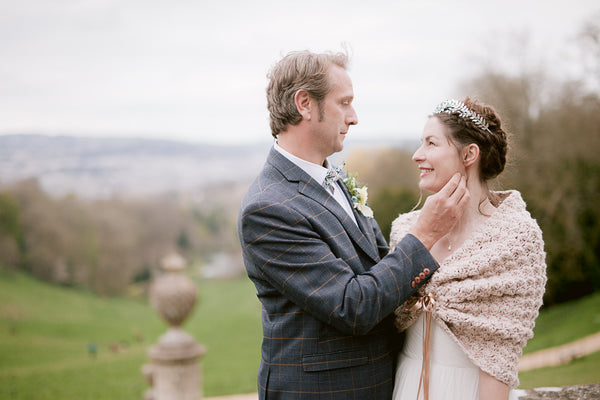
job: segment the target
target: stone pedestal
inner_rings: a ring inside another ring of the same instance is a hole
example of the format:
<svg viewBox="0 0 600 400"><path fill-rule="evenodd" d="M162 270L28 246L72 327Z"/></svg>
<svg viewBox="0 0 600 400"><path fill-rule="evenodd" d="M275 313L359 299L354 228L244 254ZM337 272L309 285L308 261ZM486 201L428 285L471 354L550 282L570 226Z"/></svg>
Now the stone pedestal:
<svg viewBox="0 0 600 400"><path fill-rule="evenodd" d="M149 355L151 362L143 367L143 373L152 387L145 395L145 400L198 400L202 399L201 388L201 378L200 359L205 351L203 347L197 344L193 337L181 329L181 325L192 310L196 302L197 292L195 285L181 272L185 265L185 261L177 255L171 255L164 258L161 267L167 272L153 283L150 290L150 300L152 305L170 326L167 332L160 337L157 344L149 349Z"/></svg>

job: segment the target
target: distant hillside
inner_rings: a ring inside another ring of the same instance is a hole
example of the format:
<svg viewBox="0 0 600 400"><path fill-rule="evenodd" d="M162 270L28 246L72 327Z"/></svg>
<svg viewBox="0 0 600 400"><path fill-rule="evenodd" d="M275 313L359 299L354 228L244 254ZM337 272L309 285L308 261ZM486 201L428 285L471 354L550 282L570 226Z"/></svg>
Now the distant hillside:
<svg viewBox="0 0 600 400"><path fill-rule="evenodd" d="M212 145L164 140L126 138L86 138L67 136L21 135L0 135L0 186L28 178L37 178L44 190L53 195L61 195L72 193L89 198L123 197L158 194L168 192L189 193L222 183L236 184L249 182L261 168L271 145L271 141L252 145ZM407 143L373 141L366 143L348 141L345 152L333 156L334 161L357 148L380 146L394 147L412 145Z"/></svg>
<svg viewBox="0 0 600 400"><path fill-rule="evenodd" d="M165 140L97 138L80 138L64 136L53 137L38 135L0 135L0 185L28 178L38 178L42 187L48 192L55 195L74 193L84 197L100 197L145 195L172 191L187 192L211 184L223 182L233 183L248 180L257 173L263 162L270 143L247 146L223 146L178 142Z"/></svg>

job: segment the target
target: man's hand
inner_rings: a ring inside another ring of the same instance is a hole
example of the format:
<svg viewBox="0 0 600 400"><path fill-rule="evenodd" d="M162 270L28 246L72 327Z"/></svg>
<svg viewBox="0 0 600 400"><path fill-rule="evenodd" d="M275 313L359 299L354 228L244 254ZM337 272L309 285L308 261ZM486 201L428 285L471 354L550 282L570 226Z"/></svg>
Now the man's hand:
<svg viewBox="0 0 600 400"><path fill-rule="evenodd" d="M437 193L428 197L424 204L416 224L409 232L420 240L426 248L430 250L435 243L450 231L461 216L470 198L470 194L466 186L466 178L457 173L453 176L441 190Z"/></svg>

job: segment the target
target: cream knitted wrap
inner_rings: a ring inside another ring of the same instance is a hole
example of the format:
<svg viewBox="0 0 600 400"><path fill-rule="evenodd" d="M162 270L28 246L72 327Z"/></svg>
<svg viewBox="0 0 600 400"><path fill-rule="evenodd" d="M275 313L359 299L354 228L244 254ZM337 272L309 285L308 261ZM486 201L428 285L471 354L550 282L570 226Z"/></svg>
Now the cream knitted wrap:
<svg viewBox="0 0 600 400"><path fill-rule="evenodd" d="M546 270L544 245L540 228L528 212L519 192L515 191L496 192L502 200L497 210L453 253L441 263L440 268L417 294L396 310L397 326L402 332L416 321L420 311L411 313L407 312L420 296L431 292L437 301L433 317L456 342L476 366L514 389L519 384L517 367L524 345L533 335L534 322L542 303L546 280ZM393 222L390 243L393 249L418 219L419 211L401 215Z"/></svg>

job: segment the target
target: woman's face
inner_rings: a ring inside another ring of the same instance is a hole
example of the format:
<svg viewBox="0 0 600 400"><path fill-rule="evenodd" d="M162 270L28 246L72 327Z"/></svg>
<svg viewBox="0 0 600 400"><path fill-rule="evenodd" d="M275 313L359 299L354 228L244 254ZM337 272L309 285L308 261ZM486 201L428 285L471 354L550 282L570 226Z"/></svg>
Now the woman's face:
<svg viewBox="0 0 600 400"><path fill-rule="evenodd" d="M420 170L420 180L419 187L423 190L435 193L439 191L450 179L457 171L465 175L465 168L463 164L458 150L455 146L449 139L449 132L447 135L447 127L441 123L439 119L435 117L430 117L424 127L421 140L422 144L413 155L413 160L417 163Z"/></svg>

